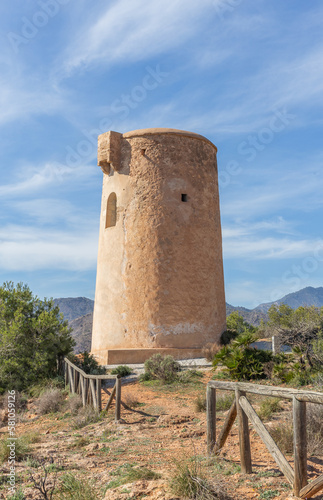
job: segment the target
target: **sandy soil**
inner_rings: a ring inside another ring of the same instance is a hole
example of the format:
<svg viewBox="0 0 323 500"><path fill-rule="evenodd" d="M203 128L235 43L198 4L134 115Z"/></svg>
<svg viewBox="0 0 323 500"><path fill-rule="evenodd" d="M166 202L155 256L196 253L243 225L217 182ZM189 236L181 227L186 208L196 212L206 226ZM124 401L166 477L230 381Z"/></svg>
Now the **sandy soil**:
<svg viewBox="0 0 323 500"><path fill-rule="evenodd" d="M47 484L51 483L56 475L58 486L65 473L71 473L84 481L91 481L98 494L98 498L111 500L137 498L163 499L168 500L178 498L169 492L169 479L175 474L178 464L187 462L224 491L234 500L267 499L285 499L291 495L291 488L255 431L250 427L253 473L249 475L241 475L240 468L238 436L236 422L220 455L209 459L206 454L206 413L197 411L196 402L198 395L203 400L207 381L212 377L209 370L195 383L165 386L148 386L135 382L122 386L122 400L135 409L129 410L122 409L122 420L115 425L113 417L114 408L100 421L78 429L74 428L75 418L68 413L58 413L37 417L34 401L30 401L22 422L16 425L19 435L31 433L37 434L39 442L32 444L32 458L18 464L17 471L18 485L23 487L27 500L44 498L32 486L31 473L37 482L42 475L42 468L34 461L42 459L48 464L53 461ZM145 467L160 474L160 478L141 480L119 486L118 482L125 464L137 468ZM311 480L323 473L323 449L322 456L308 457L308 475ZM284 411L274 414L266 425L276 425L288 416L288 404L283 403ZM5 476L9 471L6 461L1 468L2 476L0 494L1 500L8 497ZM217 411L217 427L219 431L224 421L227 411ZM4 425L0 430L1 438L7 437L7 429ZM254 397L250 401L256 409L260 402ZM103 405L109 396L103 393ZM287 455L288 460L293 467L292 456ZM323 499L322 494L316 496L315 500Z"/></svg>

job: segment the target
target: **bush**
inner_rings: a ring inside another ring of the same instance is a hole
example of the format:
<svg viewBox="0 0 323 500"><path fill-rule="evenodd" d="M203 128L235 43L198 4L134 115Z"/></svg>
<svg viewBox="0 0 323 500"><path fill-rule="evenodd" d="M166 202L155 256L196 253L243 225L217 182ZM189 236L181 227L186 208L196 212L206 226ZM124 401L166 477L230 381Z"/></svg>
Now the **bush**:
<svg viewBox="0 0 323 500"><path fill-rule="evenodd" d="M83 370L87 374L98 375L102 375L106 374L106 369L97 362L93 355L86 351L85 351L77 356L75 355L69 355L68 358L71 362Z"/></svg>
<svg viewBox="0 0 323 500"><path fill-rule="evenodd" d="M30 444L28 443L28 439L24 436L20 436L14 441L15 445L15 461L21 461L26 458L31 452ZM0 463L7 461L10 455L10 449L8 445L12 445L13 442L8 438L0 441Z"/></svg>
<svg viewBox="0 0 323 500"><path fill-rule="evenodd" d="M177 378L178 373L181 368L179 364L171 355L163 356L159 353L154 355L149 359L145 361L144 365L145 371L140 380L160 380L165 383L169 383L174 382Z"/></svg>
<svg viewBox="0 0 323 500"><path fill-rule="evenodd" d="M223 347L214 358L213 365L215 368L221 362L226 367L226 371L232 379L239 380L249 380L265 378L266 376L264 372L264 364L268 362L272 359L272 352L258 349L249 346L249 345L257 340L257 336L254 332L246 331L239 335L228 345Z"/></svg>
<svg viewBox="0 0 323 500"><path fill-rule="evenodd" d="M282 409L279 398L266 398L261 404L259 409L258 414L261 419L269 419L272 415L273 413L281 411Z"/></svg>
<svg viewBox="0 0 323 500"><path fill-rule="evenodd" d="M172 477L170 480L169 485L171 493L181 498L189 499L212 500L216 499L223 500L229 500L229 498L219 485L215 486L207 481L202 472L201 467L196 458L192 460L187 460L180 462L175 462L175 469Z"/></svg>
<svg viewBox="0 0 323 500"><path fill-rule="evenodd" d="M202 395L198 395L195 401L195 411L199 412L203 412L206 411L206 398L201 396Z"/></svg>
<svg viewBox="0 0 323 500"><path fill-rule="evenodd" d="M36 398L40 397L43 393L50 389L59 389L64 390L65 386L64 378L59 376L54 378L48 379L44 379L28 388L28 393L31 397Z"/></svg>
<svg viewBox="0 0 323 500"><path fill-rule="evenodd" d="M272 437L282 452L288 454L293 454L293 424L289 421L282 421L278 426L272 427L268 429Z"/></svg>
<svg viewBox="0 0 323 500"><path fill-rule="evenodd" d="M238 336L238 333L236 331L230 330L225 330L221 335L220 339L220 343L223 345L227 345Z"/></svg>
<svg viewBox="0 0 323 500"><path fill-rule="evenodd" d="M37 409L39 414L42 415L50 413L59 411L63 405L64 397L62 392L58 389L51 388L44 392L40 397L37 402Z"/></svg>
<svg viewBox="0 0 323 500"><path fill-rule="evenodd" d="M99 497L93 486L84 478L80 479L76 478L73 474L69 473L69 474L64 475L61 483L59 489L59 493L54 497L58 500L99 500Z"/></svg>
<svg viewBox="0 0 323 500"><path fill-rule="evenodd" d="M139 406L143 405L143 403L140 403L138 399L134 395L130 394L126 394L123 398L124 401L127 406L131 408L135 408Z"/></svg>
<svg viewBox="0 0 323 500"><path fill-rule="evenodd" d="M212 361L214 357L219 351L221 348L219 344L215 343L207 343L202 350L202 353L205 358L209 361ZM221 338L222 339L222 335ZM222 340L221 341L222 344Z"/></svg>
<svg viewBox="0 0 323 500"><path fill-rule="evenodd" d="M99 415L101 414L91 406L86 406L81 408L80 408L76 416L73 418L72 423L73 428L78 429L86 426L92 423L95 423L101 420L103 414Z"/></svg>
<svg viewBox="0 0 323 500"><path fill-rule="evenodd" d="M122 377L124 377L129 375L133 372L132 371L127 365L119 365L119 366L111 370L111 374L114 375L119 375Z"/></svg>
<svg viewBox="0 0 323 500"><path fill-rule="evenodd" d="M68 410L72 415L76 415L78 411L83 405L81 397L77 394L70 394L68 399L66 403L66 406Z"/></svg>
<svg viewBox="0 0 323 500"><path fill-rule="evenodd" d="M203 373L201 371L194 369L188 369L182 371L178 373L177 378L178 382L183 383L193 383L197 381L202 377L203 377Z"/></svg>
<svg viewBox="0 0 323 500"><path fill-rule="evenodd" d="M216 397L216 410L219 411L225 411L230 409L234 400L234 395L230 394L226 394L218 397Z"/></svg>

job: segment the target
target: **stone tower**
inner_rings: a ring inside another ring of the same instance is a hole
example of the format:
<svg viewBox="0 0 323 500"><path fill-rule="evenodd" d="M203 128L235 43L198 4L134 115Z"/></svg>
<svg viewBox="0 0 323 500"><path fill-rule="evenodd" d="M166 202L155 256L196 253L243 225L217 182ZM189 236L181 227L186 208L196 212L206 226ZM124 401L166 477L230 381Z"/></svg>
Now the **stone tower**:
<svg viewBox="0 0 323 500"><path fill-rule="evenodd" d="M98 163L104 173L103 184L95 302L92 339L92 354L103 364L142 362L156 352L172 355L178 359L201 356L203 347L206 343L218 341L226 323L221 234L217 172L217 149L211 142L202 136L189 132L171 129L143 129L122 134L110 131L99 136Z"/></svg>

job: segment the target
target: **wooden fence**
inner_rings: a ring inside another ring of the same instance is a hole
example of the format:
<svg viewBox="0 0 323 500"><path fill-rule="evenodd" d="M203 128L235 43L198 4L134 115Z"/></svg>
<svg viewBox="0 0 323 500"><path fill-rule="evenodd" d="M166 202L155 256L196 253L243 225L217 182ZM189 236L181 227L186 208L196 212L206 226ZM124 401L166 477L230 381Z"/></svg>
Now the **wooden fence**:
<svg viewBox="0 0 323 500"><path fill-rule="evenodd" d="M108 401L104 408L107 411L111 405L114 398L115 398L115 420L119 422L121 413L121 378L119 375L115 376L109 375L89 375L79 368L66 358L64 358L64 364L65 386L69 386L69 388L72 393L76 393L80 395L82 399L83 406L90 404L100 412L102 409L102 402L101 397L102 385L102 381L107 380L116 380L112 390Z"/></svg>
<svg viewBox="0 0 323 500"><path fill-rule="evenodd" d="M301 498L310 498L323 488L323 474L308 484L307 477L307 445L306 422L306 402L323 404L323 393L292 389L238 382L210 381L207 385L207 439L208 453L219 452L225 443L236 417L238 417L238 423L241 469L242 473L250 474L252 470L249 430L249 420L283 473L293 488L294 494ZM294 471L288 462L246 397L246 393L252 393L265 396L273 396L292 400L293 404L294 457ZM222 429L216 440L216 389L235 391L235 399L228 413Z"/></svg>

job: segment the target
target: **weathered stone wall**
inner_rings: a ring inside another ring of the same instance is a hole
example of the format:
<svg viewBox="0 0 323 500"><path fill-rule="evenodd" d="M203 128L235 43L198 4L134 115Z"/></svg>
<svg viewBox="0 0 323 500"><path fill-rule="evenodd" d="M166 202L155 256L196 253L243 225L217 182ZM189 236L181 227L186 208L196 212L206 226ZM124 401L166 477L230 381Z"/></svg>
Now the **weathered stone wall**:
<svg viewBox="0 0 323 500"><path fill-rule="evenodd" d="M179 357L185 356L185 350L201 355L200 349L208 342L216 342L225 327L225 308L220 217L217 177L216 147L206 139L195 134L167 129L149 129L116 136L115 144L120 144L120 156L110 151L111 133L103 134L99 139L99 161L104 171L98 265L92 343L92 352L104 363L109 362L109 353L122 348L122 359L116 360L116 351L113 358L114 362L129 362L125 353L129 349L129 361L142 361L145 357L145 349L171 349ZM117 194L117 221L115 226L105 228L107 199L112 191ZM120 158L120 164L114 170L114 164L108 162L106 150L111 157Z"/></svg>

